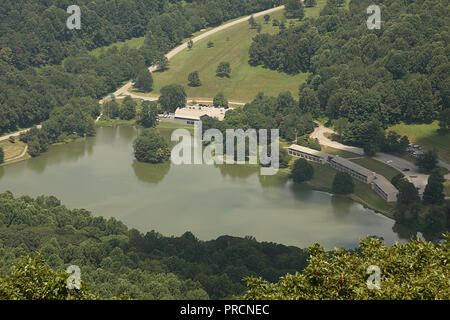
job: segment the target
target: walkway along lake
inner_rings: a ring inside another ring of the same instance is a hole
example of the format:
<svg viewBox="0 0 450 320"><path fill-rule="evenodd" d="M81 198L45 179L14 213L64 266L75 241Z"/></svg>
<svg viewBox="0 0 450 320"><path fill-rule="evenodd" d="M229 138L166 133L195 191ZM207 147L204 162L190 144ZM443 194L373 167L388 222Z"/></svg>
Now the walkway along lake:
<svg viewBox="0 0 450 320"><path fill-rule="evenodd" d="M253 236L259 241L270 241L305 248L318 241L328 249L335 247L356 247L361 236L374 235L383 237L388 246L400 239L392 229L395 221L374 212L347 198L316 191L292 183L282 176L260 176L258 167L235 165L212 166L204 165L188 165L176 166L169 163L157 165L140 163L134 160L132 144L137 135L137 129L129 126L99 128L96 137L83 139L68 144L52 146L48 152L38 157L0 168L0 193L10 189L15 195L54 195L70 208L86 208L95 215L120 219L130 228L136 228L143 232L155 230L165 235L179 236L188 230L202 240L214 239L222 235L243 236ZM163 135L170 136L169 129L162 129Z"/></svg>

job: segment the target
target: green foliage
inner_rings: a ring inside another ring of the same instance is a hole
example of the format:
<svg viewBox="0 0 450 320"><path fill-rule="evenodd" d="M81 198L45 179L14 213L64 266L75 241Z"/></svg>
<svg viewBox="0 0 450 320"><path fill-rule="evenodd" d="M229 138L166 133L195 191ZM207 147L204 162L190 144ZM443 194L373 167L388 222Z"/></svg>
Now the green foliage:
<svg viewBox="0 0 450 320"><path fill-rule="evenodd" d="M158 100L164 110L171 113L175 112L177 108L181 108L185 107L187 102L186 98L187 96L185 91L183 87L179 85L175 84L171 84L161 89L161 95Z"/></svg>
<svg viewBox="0 0 450 320"><path fill-rule="evenodd" d="M313 7L317 5L317 0L305 0L304 3L305 7Z"/></svg>
<svg viewBox="0 0 450 320"><path fill-rule="evenodd" d="M441 129L445 131L450 130L450 108L447 108L442 111L441 112L439 116L439 125Z"/></svg>
<svg viewBox="0 0 450 320"><path fill-rule="evenodd" d="M439 0L428 2L412 1L399 3L394 1L383 2L383 12L389 12L388 16L383 16L383 26L381 32L369 31L365 28L357 28L367 17L364 12L370 3L366 1L350 1L349 9L343 8L345 0L329 0L317 19L309 19L281 31L275 35L263 34L255 36L249 51L249 63L254 66L258 65L290 74L311 72L306 84L301 87L300 103L303 109L314 106L318 104L309 90L314 91L321 107L308 110L315 115L319 113L332 119L347 118L349 122L379 120L383 127L403 121L407 123L429 123L438 118L438 111L446 109L449 101L448 78L448 69L449 53L440 39L448 36L447 12L450 5ZM286 16L296 17L301 4L296 0L288 0L286 4ZM446 126L446 110L441 116L445 120L441 123ZM417 26L423 26L411 34L410 30ZM316 1L305 1L307 7ZM377 149L372 144L368 149Z"/></svg>
<svg viewBox="0 0 450 320"><path fill-rule="evenodd" d="M337 172L333 180L332 187L332 189L333 193L338 194L350 194L354 192L355 185L350 175L344 172Z"/></svg>
<svg viewBox="0 0 450 320"><path fill-rule="evenodd" d="M119 105L116 101L114 97L112 100L108 101L103 104L103 108L104 114L110 118L110 119L114 119L118 117L119 115Z"/></svg>
<svg viewBox="0 0 450 320"><path fill-rule="evenodd" d="M162 136L156 129L152 128L153 129L145 129L133 143L134 153L137 160L142 162L155 163L160 163L169 160L170 156L170 151L167 143Z"/></svg>
<svg viewBox="0 0 450 320"><path fill-rule="evenodd" d="M142 103L142 107L138 115L137 124L138 124L146 128L150 128L151 127L155 128L157 126L159 118L158 117L158 107L156 102L150 101L145 101Z"/></svg>
<svg viewBox="0 0 450 320"><path fill-rule="evenodd" d="M422 154L417 157L416 162L417 166L418 166L428 172L432 170L437 167L438 162L438 158L436 153L433 149Z"/></svg>
<svg viewBox="0 0 450 320"><path fill-rule="evenodd" d="M10 192L0 193L0 278L10 274L12 266L18 262L16 257L31 255L38 251L45 257L48 265L62 274L70 264L80 266L82 280L88 283L92 292L105 299L124 296L134 299L223 299L244 293L245 287L242 279L247 276L260 276L270 281L274 281L288 272L302 271L306 264L307 252L298 248L265 242L258 242L253 238L239 238L228 236L222 236L214 240L200 241L188 232L179 237L166 237L154 231L142 233L134 229L129 230L124 224L113 218L94 217L91 213L83 209L69 209L53 196L41 196L35 199L25 196L14 198Z"/></svg>
<svg viewBox="0 0 450 320"><path fill-rule="evenodd" d="M398 174L394 176L391 180L392 185L398 189L399 188L399 184L401 180L405 179L405 175L402 173L398 173Z"/></svg>
<svg viewBox="0 0 450 320"><path fill-rule="evenodd" d="M291 173L291 177L295 183L308 181L312 179L314 174L314 169L311 164L310 164L304 159L301 158L296 160L292 169Z"/></svg>
<svg viewBox="0 0 450 320"><path fill-rule="evenodd" d="M213 101L213 105L216 107L223 107L228 108L228 101L224 95L223 93L219 93L214 97Z"/></svg>
<svg viewBox="0 0 450 320"><path fill-rule="evenodd" d="M428 182L423 194L423 204L439 204L443 202L445 197L443 184L445 181L445 179L438 169L434 169L428 179Z"/></svg>
<svg viewBox="0 0 450 320"><path fill-rule="evenodd" d="M356 253L343 249L337 249L330 255L318 244L313 245L309 250L310 256L308 265L302 273L290 274L280 278L279 282L274 284L259 278L251 277L246 279L248 290L243 298L249 300L322 300L326 299L339 300L450 300L450 271L448 267L449 247L449 235L447 234L443 243L436 246L432 243L421 240L411 240L406 243L398 243L390 247L385 246L381 240L373 238L362 239ZM381 274L380 289L369 289L367 285L368 277L367 270L370 265L379 266Z"/></svg>
<svg viewBox="0 0 450 320"><path fill-rule="evenodd" d="M284 148L280 146L279 155L279 168L288 168L291 157L285 148Z"/></svg>
<svg viewBox="0 0 450 320"><path fill-rule="evenodd" d="M287 0L285 6L285 14L286 18L295 18L299 20L302 20L305 14L304 12L304 8L303 3L299 0Z"/></svg>
<svg viewBox="0 0 450 320"><path fill-rule="evenodd" d="M0 147L0 164L3 163L4 163L4 151L2 147Z"/></svg>
<svg viewBox="0 0 450 320"><path fill-rule="evenodd" d="M399 192L397 199L398 204L403 205L411 205L412 203L420 201L418 191L414 185L410 182L405 179L401 179L397 184Z"/></svg>
<svg viewBox="0 0 450 320"><path fill-rule="evenodd" d="M220 62L220 63L217 68L216 73L217 76L221 77L225 77L229 78L231 73L231 69L230 64L229 62Z"/></svg>
<svg viewBox="0 0 450 320"><path fill-rule="evenodd" d="M149 92L153 90L153 78L151 73L148 69L144 67L139 73L136 79L135 86L137 88L141 91L144 92Z"/></svg>
<svg viewBox="0 0 450 320"><path fill-rule="evenodd" d="M29 256L23 257L21 261L13 266L11 275L0 280L0 300L98 300L98 296L90 292L85 283L81 281L81 289L69 289L67 283L68 273L58 273L51 269L45 262L45 261L40 253L34 258Z"/></svg>
<svg viewBox="0 0 450 320"><path fill-rule="evenodd" d="M119 116L121 120L131 120L135 118L136 116L136 111L137 103L129 96L127 96L123 101L121 108L119 110Z"/></svg>
<svg viewBox="0 0 450 320"><path fill-rule="evenodd" d="M192 87L196 87L201 86L201 82L200 80L198 71L193 71L195 72L191 72L188 76L189 85L188 83L188 85Z"/></svg>

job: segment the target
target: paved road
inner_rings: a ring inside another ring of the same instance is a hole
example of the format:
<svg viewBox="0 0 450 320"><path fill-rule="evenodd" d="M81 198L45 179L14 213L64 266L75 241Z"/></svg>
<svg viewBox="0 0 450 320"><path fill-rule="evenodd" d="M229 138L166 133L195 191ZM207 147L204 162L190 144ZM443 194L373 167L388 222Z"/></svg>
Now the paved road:
<svg viewBox="0 0 450 320"><path fill-rule="evenodd" d="M22 133L24 133L30 130L32 128L27 128L29 129L26 129L19 131L18 132L7 135L0 137L0 141L3 141L9 139L11 137L16 137L20 135ZM37 127L39 130L42 126L41 125L37 125Z"/></svg>
<svg viewBox="0 0 450 320"><path fill-rule="evenodd" d="M251 16L247 16L242 18L225 24L204 33L192 39L194 43L220 31L221 31L238 24L249 20ZM149 101L154 101L158 99L157 97L145 97L141 96L131 93L129 93L129 89L133 86L133 82L129 82L123 86L113 93L116 99L124 98L123 96L129 95L133 98L137 99L141 99ZM188 42L185 42L168 53L166 56L169 60L182 51L187 48ZM284 5L253 14L254 17L257 17L272 13L273 12L284 9ZM156 65L149 67L149 71L152 72L154 71L159 67ZM106 101L110 100L109 96L99 101L101 104ZM198 101L201 102L209 103L209 101ZM238 103L228 102L234 104L241 104L243 103Z"/></svg>
<svg viewBox="0 0 450 320"><path fill-rule="evenodd" d="M428 181L428 175L421 173L418 167L414 164L402 158L390 154L378 152L373 158L388 165L405 174L410 181L419 189L419 193L422 194ZM364 152L362 148L348 146L329 139L323 134L328 133L334 133L334 131L319 124L319 126L315 128L314 132L311 134L311 138L317 138L320 144L338 149L355 153L360 155L364 155ZM450 181L450 173L444 177ZM403 172L406 167L410 171Z"/></svg>

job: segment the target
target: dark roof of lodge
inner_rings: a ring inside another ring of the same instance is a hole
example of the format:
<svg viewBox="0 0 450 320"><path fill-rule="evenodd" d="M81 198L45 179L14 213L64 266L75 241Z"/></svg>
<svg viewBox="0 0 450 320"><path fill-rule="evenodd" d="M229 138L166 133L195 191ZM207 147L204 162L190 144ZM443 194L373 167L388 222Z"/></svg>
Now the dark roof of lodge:
<svg viewBox="0 0 450 320"><path fill-rule="evenodd" d="M296 144L293 144L287 148L289 149L306 153L322 158L327 159L327 158L329 155L329 154L313 149L301 146Z"/></svg>
<svg viewBox="0 0 450 320"><path fill-rule="evenodd" d="M367 177L374 176L376 173L365 168L359 165L348 160L338 156L335 156L329 160L338 164L354 171Z"/></svg>

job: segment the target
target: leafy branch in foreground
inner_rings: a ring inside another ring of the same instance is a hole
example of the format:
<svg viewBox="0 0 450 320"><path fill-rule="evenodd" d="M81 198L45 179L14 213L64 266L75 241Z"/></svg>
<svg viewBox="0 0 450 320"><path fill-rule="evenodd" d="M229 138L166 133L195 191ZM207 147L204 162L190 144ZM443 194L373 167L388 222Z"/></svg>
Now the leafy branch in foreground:
<svg viewBox="0 0 450 320"><path fill-rule="evenodd" d="M28 256L22 257L22 261L13 266L13 270L11 275L0 280L0 300L97 300L101 298L97 295L91 293L86 284L81 280L81 289L68 289L67 284L67 280L70 275L67 273L58 273L49 267L39 253L35 258Z"/></svg>
<svg viewBox="0 0 450 320"><path fill-rule="evenodd" d="M450 299L449 234L447 233L442 243L436 246L432 243L421 240L411 240L406 243L398 243L390 247L385 246L381 240L373 238L362 239L359 247L354 253L344 249L337 249L330 255L318 244L314 244L309 250L310 255L309 264L302 273L290 274L280 278L280 282L273 284L259 278L250 277L246 278L248 290L243 298L250 300L274 299L287 300L297 299L369 300L394 299L410 300ZM368 289L367 282L368 277L367 268L372 265L379 266L381 273L381 289Z"/></svg>

